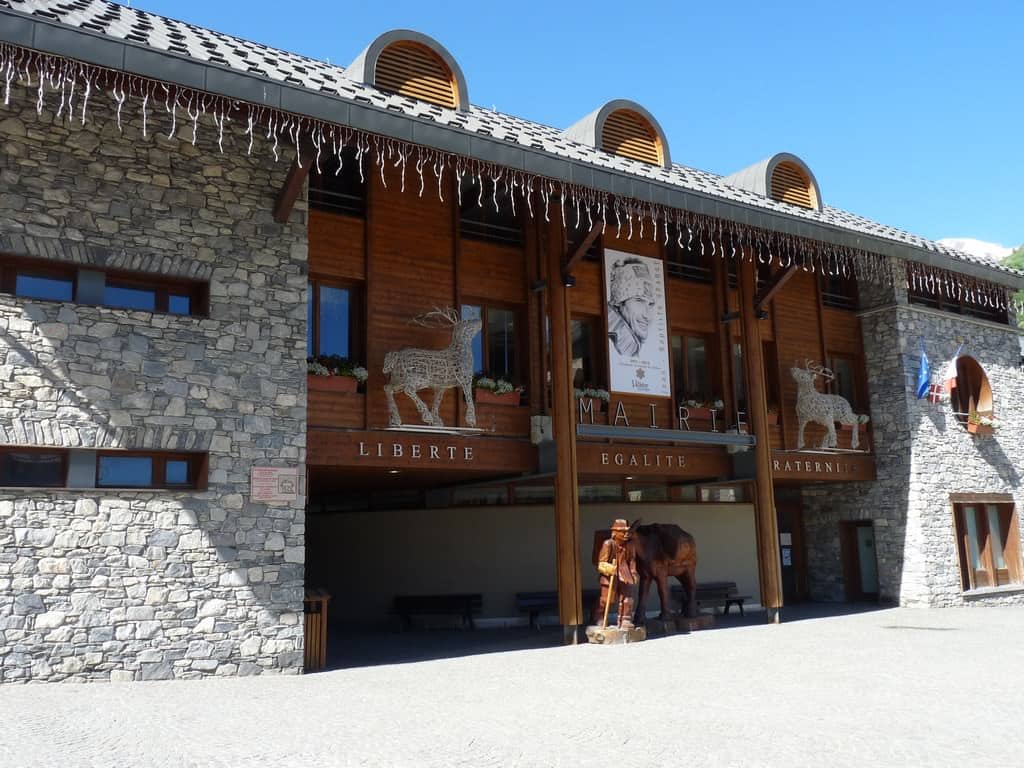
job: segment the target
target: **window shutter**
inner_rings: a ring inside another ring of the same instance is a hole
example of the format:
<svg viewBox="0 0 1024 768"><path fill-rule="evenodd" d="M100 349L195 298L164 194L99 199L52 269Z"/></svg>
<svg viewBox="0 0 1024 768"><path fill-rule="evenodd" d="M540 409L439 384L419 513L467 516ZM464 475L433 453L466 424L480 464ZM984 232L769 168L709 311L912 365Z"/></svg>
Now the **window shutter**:
<svg viewBox="0 0 1024 768"><path fill-rule="evenodd" d="M458 107L455 83L451 72L440 57L424 45L407 41L399 41L382 50L376 62L374 84L379 88L452 109Z"/></svg>
<svg viewBox="0 0 1024 768"><path fill-rule="evenodd" d="M817 200L808 178L799 167L792 163L782 162L777 165L772 172L771 185L771 197L775 200L788 203L810 209L817 208Z"/></svg>
<svg viewBox="0 0 1024 768"><path fill-rule="evenodd" d="M659 138L646 119L636 112L629 110L616 110L607 117L603 126L601 141L601 149L607 152L654 165L662 165L663 157Z"/></svg>

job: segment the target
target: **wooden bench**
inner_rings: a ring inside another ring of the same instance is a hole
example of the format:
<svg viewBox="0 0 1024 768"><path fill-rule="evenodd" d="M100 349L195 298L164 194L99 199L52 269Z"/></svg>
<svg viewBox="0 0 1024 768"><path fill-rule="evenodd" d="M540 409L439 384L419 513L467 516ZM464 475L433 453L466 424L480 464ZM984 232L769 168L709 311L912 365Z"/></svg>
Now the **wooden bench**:
<svg viewBox="0 0 1024 768"><path fill-rule="evenodd" d="M397 595L394 599L394 612L400 616L406 629L411 629L412 624L411 620L413 615L452 615L461 617L464 626L468 625L470 629L475 629L473 616L482 613L482 594L470 594L410 595Z"/></svg>
<svg viewBox="0 0 1024 768"><path fill-rule="evenodd" d="M736 583L727 581L697 583L697 597L698 609L707 607L714 608L721 607L724 614L728 614L732 605L736 605L739 609L741 615L744 615L744 601L752 598L748 595L739 595ZM675 584L671 589L674 596L682 597L682 588Z"/></svg>
<svg viewBox="0 0 1024 768"><path fill-rule="evenodd" d="M557 611L558 607L558 596L557 591L550 591L522 592L516 593L517 612L527 612L529 616L529 625L531 629L539 629L538 619L542 612ZM587 589L582 591L582 603L585 615L589 615L590 609L599 596L599 590L593 589Z"/></svg>

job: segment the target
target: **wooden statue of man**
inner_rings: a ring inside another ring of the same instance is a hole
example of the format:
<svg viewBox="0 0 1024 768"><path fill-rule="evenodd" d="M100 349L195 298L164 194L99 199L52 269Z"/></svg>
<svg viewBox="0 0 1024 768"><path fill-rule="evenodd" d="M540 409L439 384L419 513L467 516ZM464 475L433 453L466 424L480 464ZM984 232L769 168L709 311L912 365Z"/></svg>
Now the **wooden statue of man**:
<svg viewBox="0 0 1024 768"><path fill-rule="evenodd" d="M632 532L626 520L617 518L611 528L611 537L603 543L599 554L597 566L600 577L600 597L595 614L595 624L604 616L610 589L618 600L617 606L618 627L624 629L632 629L638 578L635 545L632 540Z"/></svg>

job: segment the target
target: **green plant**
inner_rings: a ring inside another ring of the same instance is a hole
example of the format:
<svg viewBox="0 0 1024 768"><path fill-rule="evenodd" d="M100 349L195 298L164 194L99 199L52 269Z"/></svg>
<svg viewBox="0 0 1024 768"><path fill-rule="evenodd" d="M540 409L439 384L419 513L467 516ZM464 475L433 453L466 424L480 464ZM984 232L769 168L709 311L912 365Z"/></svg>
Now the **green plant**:
<svg viewBox="0 0 1024 768"><path fill-rule="evenodd" d="M574 392L576 399L584 398L584 397L602 401L606 403L610 401L610 393L605 389L588 385L584 385L584 387L575 389Z"/></svg>
<svg viewBox="0 0 1024 768"><path fill-rule="evenodd" d="M358 365L346 358L336 355L321 355L307 358L307 374L315 376L342 376L352 378L361 383L365 382L369 376L366 368Z"/></svg>
<svg viewBox="0 0 1024 768"><path fill-rule="evenodd" d="M473 381L474 387L492 392L497 395L501 395L517 391L521 392L525 388L518 386L507 380L499 377L493 378L485 374L474 375Z"/></svg>

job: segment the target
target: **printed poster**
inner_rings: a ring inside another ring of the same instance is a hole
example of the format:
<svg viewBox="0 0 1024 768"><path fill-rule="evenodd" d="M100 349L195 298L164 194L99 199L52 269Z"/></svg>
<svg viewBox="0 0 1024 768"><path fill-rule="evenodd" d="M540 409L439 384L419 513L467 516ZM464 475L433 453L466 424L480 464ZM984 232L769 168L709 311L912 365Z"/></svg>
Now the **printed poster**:
<svg viewBox="0 0 1024 768"><path fill-rule="evenodd" d="M607 311L610 388L611 392L671 398L670 351L668 333L663 262L657 259L605 249L604 282Z"/></svg>

